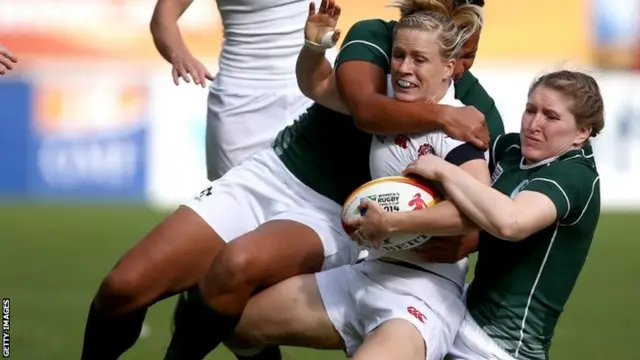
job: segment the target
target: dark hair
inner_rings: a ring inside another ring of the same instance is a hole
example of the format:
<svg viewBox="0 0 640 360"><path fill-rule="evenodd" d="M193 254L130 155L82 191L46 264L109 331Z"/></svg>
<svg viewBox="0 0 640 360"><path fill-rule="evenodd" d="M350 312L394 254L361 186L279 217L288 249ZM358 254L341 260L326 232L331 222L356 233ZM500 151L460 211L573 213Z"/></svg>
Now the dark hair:
<svg viewBox="0 0 640 360"><path fill-rule="evenodd" d="M485 1L483 0L456 0L456 6L469 5L474 5L482 7L484 7L485 3Z"/></svg>

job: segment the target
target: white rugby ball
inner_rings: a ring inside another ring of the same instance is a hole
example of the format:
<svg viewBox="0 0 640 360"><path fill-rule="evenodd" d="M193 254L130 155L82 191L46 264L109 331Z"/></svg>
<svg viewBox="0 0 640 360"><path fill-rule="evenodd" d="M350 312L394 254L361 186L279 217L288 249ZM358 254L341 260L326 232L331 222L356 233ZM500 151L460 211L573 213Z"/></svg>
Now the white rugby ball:
<svg viewBox="0 0 640 360"><path fill-rule="evenodd" d="M346 224L351 220L362 216L359 206L363 198L376 202L385 210L391 212L414 211L435 205L440 199L436 192L429 186L415 178L400 176L390 176L376 179L366 183L351 193L344 204L342 211L342 225L349 236L355 229ZM421 234L402 234L390 237L382 242L380 250L391 251L402 251L416 247L426 242L432 236ZM373 246L364 244L366 247L373 248Z"/></svg>

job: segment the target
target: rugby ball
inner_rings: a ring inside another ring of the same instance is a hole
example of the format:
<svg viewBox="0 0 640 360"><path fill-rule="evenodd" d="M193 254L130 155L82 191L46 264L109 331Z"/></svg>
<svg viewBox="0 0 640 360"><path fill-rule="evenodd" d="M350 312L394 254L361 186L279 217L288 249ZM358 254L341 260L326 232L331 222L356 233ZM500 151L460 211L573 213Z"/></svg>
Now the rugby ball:
<svg viewBox="0 0 640 360"><path fill-rule="evenodd" d="M342 213L342 225L349 236L356 230L346 224L351 220L362 216L359 206L362 199L370 200L378 203L385 211L394 212L413 211L432 206L441 201L435 190L417 178L401 176L390 176L376 179L366 183L350 194L343 206ZM401 251L410 249L425 243L431 236L420 234L402 234L390 237L382 242L380 250L391 251ZM373 245L365 245L365 246L373 249Z"/></svg>

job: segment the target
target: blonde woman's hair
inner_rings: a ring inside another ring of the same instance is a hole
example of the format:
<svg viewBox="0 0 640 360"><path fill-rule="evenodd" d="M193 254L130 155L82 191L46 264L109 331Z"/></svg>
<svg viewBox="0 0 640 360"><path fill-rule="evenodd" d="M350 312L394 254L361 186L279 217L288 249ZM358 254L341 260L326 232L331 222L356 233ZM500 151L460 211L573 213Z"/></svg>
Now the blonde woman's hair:
<svg viewBox="0 0 640 360"><path fill-rule="evenodd" d="M418 29L436 33L440 44L442 58L446 60L454 59L459 57L461 47L473 34L481 29L483 25L483 10L480 6L468 3L458 4L457 0L395 0L389 5L400 9L401 17L396 26L395 31L402 29Z"/></svg>

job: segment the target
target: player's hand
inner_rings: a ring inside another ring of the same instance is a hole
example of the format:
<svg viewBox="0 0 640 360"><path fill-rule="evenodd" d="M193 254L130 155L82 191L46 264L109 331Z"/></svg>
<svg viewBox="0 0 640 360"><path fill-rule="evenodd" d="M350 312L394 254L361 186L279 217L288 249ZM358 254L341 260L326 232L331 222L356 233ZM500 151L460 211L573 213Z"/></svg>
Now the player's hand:
<svg viewBox="0 0 640 360"><path fill-rule="evenodd" d="M14 55L7 49L0 45L0 75L4 75L13 69L13 64L17 63L18 61L17 57Z"/></svg>
<svg viewBox="0 0 640 360"><path fill-rule="evenodd" d="M403 175L415 174L429 180L440 181L442 173L445 171L448 166L453 166L440 157L430 154L424 154L409 164L405 170L403 170Z"/></svg>
<svg viewBox="0 0 640 360"><path fill-rule="evenodd" d="M213 80L214 78L202 63L196 59L189 53L174 53L171 58L172 68L172 76L175 85L179 85L179 79L182 78L186 83L190 83L192 79L196 85L200 85L204 88L206 85L206 80Z"/></svg>
<svg viewBox="0 0 640 360"><path fill-rule="evenodd" d="M334 32L330 39L333 44L337 43L341 34L340 30L335 28L341 12L341 8L336 4L334 0L322 0L317 13L316 10L315 4L312 0L309 5L309 12L304 31L305 36L305 40L312 43L321 45L330 48L329 44L323 43L323 36L332 30Z"/></svg>
<svg viewBox="0 0 640 360"><path fill-rule="evenodd" d="M359 208L364 215L354 220L347 224L356 229L351 235L351 239L360 245L365 245L365 243L370 243L375 249L379 249L382 241L388 238L391 234L387 213L377 202L367 200L363 200L359 206Z"/></svg>
<svg viewBox="0 0 640 360"><path fill-rule="evenodd" d="M443 129L446 134L456 139L470 143L481 149L487 149L489 145L489 132L485 120L484 114L472 106L458 107L446 106L443 116Z"/></svg>
<svg viewBox="0 0 640 360"><path fill-rule="evenodd" d="M424 244L410 250L419 255L424 261L435 263L455 263L463 259L477 250L478 240L478 232L473 232L466 235L451 236L443 237L434 237L430 239Z"/></svg>

